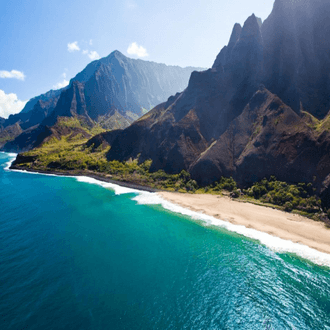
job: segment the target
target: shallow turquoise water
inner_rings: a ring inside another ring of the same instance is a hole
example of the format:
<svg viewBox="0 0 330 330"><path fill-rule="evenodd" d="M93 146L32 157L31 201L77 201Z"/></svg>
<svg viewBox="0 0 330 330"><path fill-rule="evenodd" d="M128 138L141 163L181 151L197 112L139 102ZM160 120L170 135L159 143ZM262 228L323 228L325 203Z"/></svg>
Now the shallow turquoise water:
<svg viewBox="0 0 330 330"><path fill-rule="evenodd" d="M115 195L113 191L91 184L79 182L74 178L54 177L14 172L3 170L9 159L8 154L0 154L0 329L277 329L330 329L330 273L328 268L318 266L288 254L278 254L252 240L216 227L206 227L200 222L166 211L160 206L137 205L132 199L134 194Z"/></svg>

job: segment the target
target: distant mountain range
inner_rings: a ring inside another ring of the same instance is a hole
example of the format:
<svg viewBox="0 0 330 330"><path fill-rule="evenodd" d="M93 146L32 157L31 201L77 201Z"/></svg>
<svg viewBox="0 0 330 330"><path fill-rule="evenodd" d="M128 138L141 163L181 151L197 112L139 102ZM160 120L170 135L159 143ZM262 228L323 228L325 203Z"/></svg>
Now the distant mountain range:
<svg viewBox="0 0 330 330"><path fill-rule="evenodd" d="M19 114L10 116L7 120L0 122L0 147L8 151L19 151L31 149L42 143L41 136L47 136L50 132L49 127L53 127L60 117L76 117L84 124L90 127L97 125L106 129L124 128L159 103L164 101L175 92L184 90L187 86L190 74L194 71L203 69L190 67L184 68L140 60L129 59L118 51L114 51L107 57L92 62L72 79L67 87L56 91L52 90L30 100Z"/></svg>
<svg viewBox="0 0 330 330"><path fill-rule="evenodd" d="M108 154L108 159L123 161L138 157L141 162L152 158L152 170L162 169L170 173L177 173L186 168L200 184L208 184L224 176L232 176L242 185L248 184L267 176L274 175L282 180L298 182L314 182L319 188L319 192L324 192L330 183L330 20L330 2L322 0L276 0L272 12L263 24L254 14L247 19L243 27L238 24L234 26L228 45L221 50L211 69L201 72L193 72L186 90L171 97L117 135Z"/></svg>

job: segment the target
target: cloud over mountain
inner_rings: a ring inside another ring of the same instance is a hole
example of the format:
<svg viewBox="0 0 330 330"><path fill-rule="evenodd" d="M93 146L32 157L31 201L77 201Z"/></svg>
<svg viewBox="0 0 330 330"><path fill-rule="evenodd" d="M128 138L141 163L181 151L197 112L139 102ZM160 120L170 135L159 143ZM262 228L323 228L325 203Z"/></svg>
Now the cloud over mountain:
<svg viewBox="0 0 330 330"><path fill-rule="evenodd" d="M140 46L135 42L134 42L130 44L127 50L127 53L131 55L135 55L139 57L145 57L149 56L146 49L142 46L140 44Z"/></svg>
<svg viewBox="0 0 330 330"><path fill-rule="evenodd" d="M62 75L63 79L63 81L56 83L58 84L53 85L53 88L56 89L60 89L66 87L69 83L68 79L67 81L66 79L66 75L65 71Z"/></svg>
<svg viewBox="0 0 330 330"><path fill-rule="evenodd" d="M27 102L28 101L23 101L19 100L16 94L12 93L7 94L2 90L0 90L0 117L6 118L11 114L15 114L20 112L24 107Z"/></svg>
<svg viewBox="0 0 330 330"><path fill-rule="evenodd" d="M82 50L84 51L82 52L83 54L88 56L91 60L96 60L100 59L100 55L95 51Z"/></svg>

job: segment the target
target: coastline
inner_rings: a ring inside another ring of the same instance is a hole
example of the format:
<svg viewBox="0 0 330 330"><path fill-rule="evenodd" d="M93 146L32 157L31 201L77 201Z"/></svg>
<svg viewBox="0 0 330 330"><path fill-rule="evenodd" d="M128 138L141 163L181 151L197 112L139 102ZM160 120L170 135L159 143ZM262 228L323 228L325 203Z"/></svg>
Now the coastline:
<svg viewBox="0 0 330 330"><path fill-rule="evenodd" d="M264 206L257 205L250 203L237 201L227 197L212 195L200 195L186 194L174 192L158 192L158 196L172 203L191 210L195 212L201 212L220 221L225 221L231 224L241 226L261 232L295 243L304 245L323 253L330 254L330 229L327 228L324 223L318 222L299 215L290 213Z"/></svg>
<svg viewBox="0 0 330 330"><path fill-rule="evenodd" d="M193 194L163 191L129 182L117 181L107 177L86 171L77 172L73 173L69 171L45 171L19 168L11 165L15 158L13 158L5 169L19 172L55 176L62 176L74 178L81 182L100 185L105 188L112 188L116 194L136 193L137 197L131 198L139 204L149 204L160 205L164 208L175 213L186 215L196 220L200 220L209 225L217 226L253 239L273 250L282 253L292 253L321 266L330 267L330 229L327 229L323 223L314 221L302 216L251 203L237 201L230 198L216 195Z"/></svg>
<svg viewBox="0 0 330 330"><path fill-rule="evenodd" d="M54 170L46 171L32 169L22 168L14 166L10 166L8 169L13 171L22 172L26 172L38 174L58 176L71 177L86 177L107 183L108 183L131 189L136 190L151 192L159 192L159 190L146 186L124 181L117 181L110 178L94 172L84 171L75 172L73 173L69 171L52 171Z"/></svg>

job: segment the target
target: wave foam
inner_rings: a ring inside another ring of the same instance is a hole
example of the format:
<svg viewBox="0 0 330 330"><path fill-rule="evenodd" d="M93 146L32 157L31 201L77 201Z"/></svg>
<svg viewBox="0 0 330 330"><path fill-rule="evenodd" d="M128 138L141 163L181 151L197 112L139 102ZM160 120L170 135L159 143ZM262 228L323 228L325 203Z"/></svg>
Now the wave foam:
<svg viewBox="0 0 330 330"><path fill-rule="evenodd" d="M271 235L254 229L248 228L242 225L236 225L213 217L208 215L190 210L175 204L164 199L155 193L143 192L133 198L138 204L156 205L160 205L165 209L188 216L196 220L202 220L207 225L217 226L244 236L258 241L272 250L281 253L293 253L302 258L307 259L318 265L330 267L330 254L326 254L302 244L297 243L277 237Z"/></svg>
<svg viewBox="0 0 330 330"><path fill-rule="evenodd" d="M5 165L4 169L8 171L9 169L10 171L10 167L15 159L16 159L17 155L18 154L13 153L9 153L1 152L4 153L10 157L10 159Z"/></svg>
<svg viewBox="0 0 330 330"><path fill-rule="evenodd" d="M141 190L124 187L116 184L104 182L96 179L84 176L66 176L75 178L78 182L82 182L99 185L104 188L112 189L116 195L127 194L133 193L138 195L131 199L135 201L139 204L150 205L161 205L163 208L176 213L188 216L195 220L201 220L207 225L217 226L250 238L258 241L262 244L275 251L281 253L292 253L309 260L318 265L330 267L330 254L323 253L308 246L279 238L263 232L240 225L235 225L230 223L205 214L193 211L168 201L159 196L157 193L153 193ZM6 165L5 169L8 171L17 154L7 153L12 158ZM47 174L17 170L12 171L34 174L53 176L59 176L54 174Z"/></svg>
<svg viewBox="0 0 330 330"><path fill-rule="evenodd" d="M121 186L115 184L102 181L92 178L85 176L79 176L81 177L76 177L76 180L79 182L83 182L87 183L94 184L101 186L105 188L109 188L113 190L114 190L115 194L118 195L132 193L141 193L141 190L134 189Z"/></svg>

